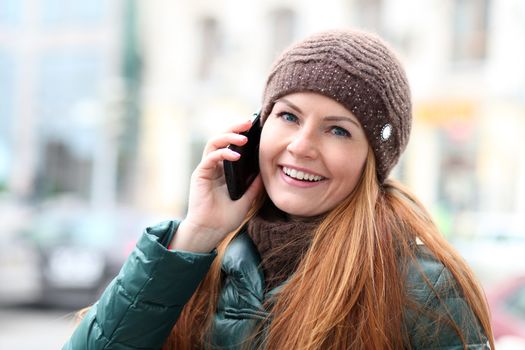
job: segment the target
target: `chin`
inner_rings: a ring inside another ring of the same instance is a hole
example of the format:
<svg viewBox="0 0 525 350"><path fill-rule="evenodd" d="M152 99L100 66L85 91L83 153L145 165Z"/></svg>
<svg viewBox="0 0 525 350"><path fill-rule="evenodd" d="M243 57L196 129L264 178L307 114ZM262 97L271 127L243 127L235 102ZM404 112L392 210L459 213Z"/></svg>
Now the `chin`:
<svg viewBox="0 0 525 350"><path fill-rule="evenodd" d="M299 205L296 203L290 203L289 201L281 200L277 199L272 201L276 207L287 214L292 216L303 217L309 217L318 216L324 212L318 207L314 208L308 208L303 205Z"/></svg>

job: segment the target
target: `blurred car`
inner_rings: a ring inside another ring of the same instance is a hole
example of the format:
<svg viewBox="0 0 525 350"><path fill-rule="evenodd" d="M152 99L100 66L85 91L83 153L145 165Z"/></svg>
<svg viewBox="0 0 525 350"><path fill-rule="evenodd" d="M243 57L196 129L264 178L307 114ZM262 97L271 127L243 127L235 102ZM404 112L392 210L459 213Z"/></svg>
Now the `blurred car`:
<svg viewBox="0 0 525 350"><path fill-rule="evenodd" d="M506 348L525 349L525 275L521 275L517 277L514 277L496 285L487 292L487 297L491 311L492 317L492 325L495 339L498 344L500 349L505 343ZM515 345L510 346L511 343Z"/></svg>
<svg viewBox="0 0 525 350"><path fill-rule="evenodd" d="M5 230L0 236L0 305L11 304L20 304L32 302L40 297L41 291L39 261L39 254L34 244L26 240L21 239L9 231Z"/></svg>
<svg viewBox="0 0 525 350"><path fill-rule="evenodd" d="M80 201L68 199L46 204L34 213L30 221L14 235L16 239L11 239L8 257L0 258L1 283L0 288L0 302L7 303L35 303L78 308L92 304L111 280L116 276L125 260L133 248L144 227L155 222L147 220L144 215L129 209L119 208L108 211L95 211ZM17 297L17 291L9 291L9 285L18 285L24 280L31 285L25 289L25 298Z"/></svg>
<svg viewBox="0 0 525 350"><path fill-rule="evenodd" d="M33 243L24 239L16 234L31 219L31 210L29 206L21 202L8 197L5 194L0 197L0 222L2 222L2 226L0 230L0 304L16 304L30 302L36 299L41 293L40 283L39 256L38 251Z"/></svg>

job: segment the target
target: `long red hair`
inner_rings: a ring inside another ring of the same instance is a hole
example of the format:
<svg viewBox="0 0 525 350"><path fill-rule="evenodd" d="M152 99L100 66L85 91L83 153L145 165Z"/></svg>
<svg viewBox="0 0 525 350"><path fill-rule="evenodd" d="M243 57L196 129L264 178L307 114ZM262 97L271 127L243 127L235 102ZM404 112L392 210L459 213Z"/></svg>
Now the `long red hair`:
<svg viewBox="0 0 525 350"><path fill-rule="evenodd" d="M408 308L418 308L406 297L406 270L408 263L416 261L414 250L416 239L420 240L453 275L465 299L479 321L484 334L488 337L490 345L494 348L487 304L482 290L468 266L440 234L428 213L420 202L397 182L389 180L380 186L376 179L373 153L370 152L360 181L352 195L327 214L315 232L311 245L296 271L279 293L271 310L271 322L265 332L264 348L271 349L394 349L410 348L409 333L404 322L404 316ZM184 309L177 323L164 345L163 350L202 348L208 341L207 337L214 315L221 284L221 259L227 245L243 227L227 236L218 248L218 256L207 275ZM450 327L464 340L463 330L450 319L449 315L432 315L443 327ZM258 200L244 222L249 220L261 206L262 200Z"/></svg>

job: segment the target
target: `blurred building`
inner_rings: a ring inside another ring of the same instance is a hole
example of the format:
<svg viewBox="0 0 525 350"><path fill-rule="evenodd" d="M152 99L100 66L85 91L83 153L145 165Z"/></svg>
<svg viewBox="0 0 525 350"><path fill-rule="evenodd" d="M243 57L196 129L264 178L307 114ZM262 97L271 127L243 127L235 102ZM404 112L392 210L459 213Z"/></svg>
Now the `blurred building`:
<svg viewBox="0 0 525 350"><path fill-rule="evenodd" d="M522 228L516 225L518 217L524 213L523 205L525 177L524 170L525 158L520 151L525 145L519 133L525 131L524 96L525 72L519 58L524 56L525 45L517 44L525 29L525 4L521 1L472 1L419 2L418 18L413 17L413 24L406 49L415 102L415 130L406 163L405 179L436 212L442 214L447 227L455 233L506 235L518 233L525 234Z"/></svg>
<svg viewBox="0 0 525 350"><path fill-rule="evenodd" d="M134 31L128 26L134 15L127 8L135 9L132 1L116 0L107 1L1 0L0 8L0 185L18 198L39 200L65 193L72 193L91 202L96 206L107 206L115 202L120 187L125 185L126 177L119 176L119 167L126 167L131 163L129 156L122 151L122 144L134 138L133 119L137 117L126 100L133 91L134 76L124 69L133 62L129 34Z"/></svg>
<svg viewBox="0 0 525 350"><path fill-rule="evenodd" d="M335 27L355 27L377 32L395 47L403 60L413 89L415 122L410 146L393 174L408 184L432 210L445 233L524 233L517 219L525 214L525 161L523 133L525 129L525 69L522 63L525 51L521 38L525 35L525 3L521 0L376 0L276 1L114 0L108 1L0 0L0 187L20 197L43 198L64 192L74 192L102 207L118 201L131 204L143 210L173 216L184 216L190 174L200 159L205 140L233 122L248 117L259 108L264 81L273 59L284 47L312 32Z"/></svg>
<svg viewBox="0 0 525 350"><path fill-rule="evenodd" d="M140 2L144 64L143 109L139 176L145 184L136 196L144 206L181 215L184 211L190 173L198 161L206 138L234 121L248 116L259 107L265 76L275 55L291 42L317 30L346 26L371 30L385 37L398 51L406 67L413 90L415 123L411 143L395 174L410 186L433 211L445 232L473 233L489 223L504 230L511 229L514 218L525 213L525 156L519 150L525 146L520 133L525 131L525 70L521 63L525 48L520 39L525 33L525 2L518 0L499 1L479 0L394 0L264 1L156 1Z"/></svg>

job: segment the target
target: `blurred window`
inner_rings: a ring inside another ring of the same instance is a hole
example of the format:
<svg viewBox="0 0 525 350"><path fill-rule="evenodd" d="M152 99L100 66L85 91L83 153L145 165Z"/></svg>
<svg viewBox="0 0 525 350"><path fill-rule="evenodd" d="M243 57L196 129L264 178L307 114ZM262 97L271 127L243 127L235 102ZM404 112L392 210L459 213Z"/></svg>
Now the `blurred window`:
<svg viewBox="0 0 525 350"><path fill-rule="evenodd" d="M91 181L92 167L92 161L86 157L83 157L73 152L70 146L58 141L54 141L50 140L44 145L42 159L43 168L39 172L39 179L36 186L36 191L41 197L45 198L64 193L74 193L84 198L88 198Z"/></svg>
<svg viewBox="0 0 525 350"><path fill-rule="evenodd" d="M103 21L108 13L110 4L115 1L95 0L70 0L66 1L60 0L45 0L41 2L42 4L42 19L45 24L54 25L69 24L97 24Z"/></svg>
<svg viewBox="0 0 525 350"><path fill-rule="evenodd" d="M355 0L355 7L358 13L355 17L358 26L371 31L379 33L382 31L382 26L383 4L383 0Z"/></svg>
<svg viewBox="0 0 525 350"><path fill-rule="evenodd" d="M102 76L102 59L96 50L84 49L66 49L58 51L50 51L42 55L38 69L37 84L37 109L40 113L39 119L45 122L40 131L62 137L70 137L75 141L76 136L71 134L72 115L74 106L82 101L95 99L98 95Z"/></svg>
<svg viewBox="0 0 525 350"><path fill-rule="evenodd" d="M487 49L488 15L489 0L454 0L454 6L453 29L453 60L458 61L465 61L480 60L485 58Z"/></svg>
<svg viewBox="0 0 525 350"><path fill-rule="evenodd" d="M5 181L8 175L9 159L11 143L11 130L13 118L14 81L13 77L14 67L14 63L11 57L6 53L0 51L0 192L4 186Z"/></svg>
<svg viewBox="0 0 525 350"><path fill-rule="evenodd" d="M103 71L103 60L97 52L87 49L82 50L64 49L57 51L50 51L43 54L38 61L35 106L40 124L38 128L42 162L36 187L39 194L44 197L58 193L72 191L85 196L90 187L91 171L91 161L97 140L98 126L100 119L99 111L95 110L90 114L81 118L77 115L79 107L90 101L96 101L99 94Z"/></svg>
<svg viewBox="0 0 525 350"><path fill-rule="evenodd" d="M467 122L452 122L445 127L438 130L441 157L440 161L439 192L439 200L448 210L459 211L476 209L479 206L477 194L479 192L476 173L477 131L473 125Z"/></svg>
<svg viewBox="0 0 525 350"><path fill-rule="evenodd" d="M516 316L521 319L525 319L525 285L523 285L517 289L513 295L509 298L506 304L508 311Z"/></svg>
<svg viewBox="0 0 525 350"><path fill-rule="evenodd" d="M21 21L22 15L22 10L23 0L0 0L0 25L13 25L17 24Z"/></svg>
<svg viewBox="0 0 525 350"><path fill-rule="evenodd" d="M12 58L7 52L0 51L0 140L6 141L9 138L11 123L13 117L14 81L13 73L14 71L14 63Z"/></svg>
<svg viewBox="0 0 525 350"><path fill-rule="evenodd" d="M272 32L271 43L271 49L272 57L269 58L273 60L273 56L281 51L291 44L295 37L296 21L296 16L293 10L286 8L279 8L271 11L270 18L271 22L270 27Z"/></svg>
<svg viewBox="0 0 525 350"><path fill-rule="evenodd" d="M211 78L213 74L214 67L217 61L217 56L219 55L221 46L221 38L218 21L214 18L210 17L206 17L201 20L199 24L200 39L200 47L198 73L199 80L207 80Z"/></svg>

